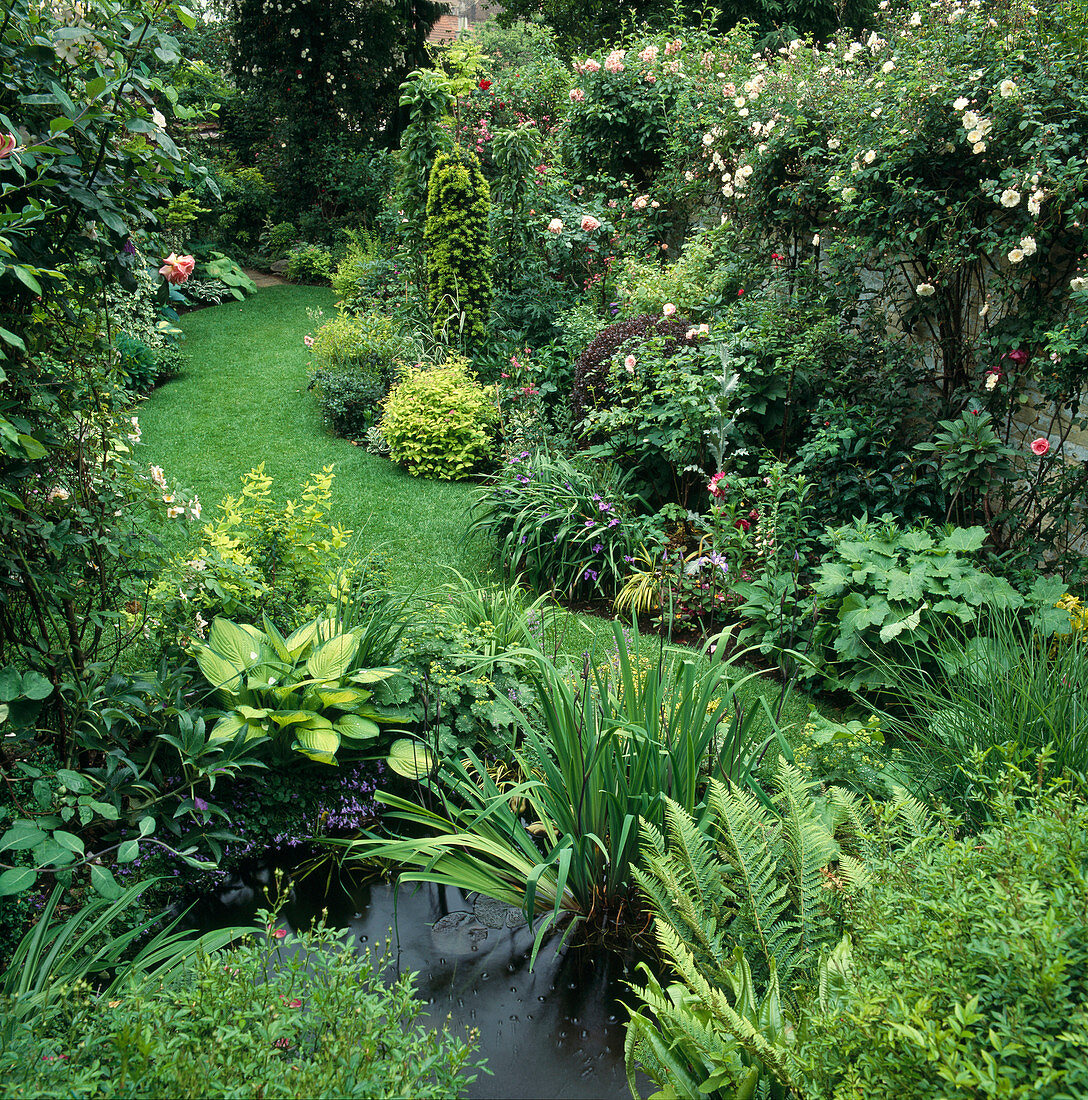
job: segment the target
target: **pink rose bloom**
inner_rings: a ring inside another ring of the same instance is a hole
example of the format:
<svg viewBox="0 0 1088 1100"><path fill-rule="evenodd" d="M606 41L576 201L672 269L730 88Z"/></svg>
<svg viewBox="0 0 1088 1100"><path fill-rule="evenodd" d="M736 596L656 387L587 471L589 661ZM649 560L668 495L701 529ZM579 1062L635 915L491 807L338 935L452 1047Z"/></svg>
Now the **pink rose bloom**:
<svg viewBox="0 0 1088 1100"><path fill-rule="evenodd" d="M657 78L655 74L649 71L644 77L644 81L651 84L655 83Z"/></svg>
<svg viewBox="0 0 1088 1100"><path fill-rule="evenodd" d="M582 230L586 232L593 232L601 225L600 221L591 215L587 214L582 217L580 225Z"/></svg>
<svg viewBox="0 0 1088 1100"><path fill-rule="evenodd" d="M632 353L625 358L624 364L629 373L633 373L637 363L637 359Z"/></svg>
<svg viewBox="0 0 1088 1100"><path fill-rule="evenodd" d="M304 335L304 345L308 348L312 348L314 345L314 337L310 334Z"/></svg>
<svg viewBox="0 0 1088 1100"><path fill-rule="evenodd" d="M720 471L711 478L707 487L710 495L718 499L724 498L726 494L724 490L720 487L720 482L727 477L724 471Z"/></svg>
<svg viewBox="0 0 1088 1100"><path fill-rule="evenodd" d="M625 55L625 50L616 50L609 54L604 64L605 69L609 72L614 74L624 71L623 59Z"/></svg>
<svg viewBox="0 0 1088 1100"><path fill-rule="evenodd" d="M548 231L554 234L558 234L563 231L564 225L560 218L556 217L551 220L548 225Z"/></svg>
<svg viewBox="0 0 1088 1100"><path fill-rule="evenodd" d="M192 255L180 256L172 253L164 260L164 266L160 269L160 273L170 284L179 285L187 281L192 272L195 265L195 261Z"/></svg>
<svg viewBox="0 0 1088 1100"><path fill-rule="evenodd" d="M663 307L663 313L664 317L669 318L673 317L677 311L677 307L672 303L666 303Z"/></svg>
<svg viewBox="0 0 1088 1100"><path fill-rule="evenodd" d="M665 48L665 55L671 55L680 52L683 46L683 39L677 39L667 44Z"/></svg>
<svg viewBox="0 0 1088 1100"><path fill-rule="evenodd" d="M1040 457L1044 456L1049 452L1050 444L1048 440L1044 437L1039 437L1030 442L1030 449L1035 455Z"/></svg>
<svg viewBox="0 0 1088 1100"><path fill-rule="evenodd" d="M731 82L725 84L722 89L723 95L732 98L736 96L736 86Z"/></svg>
<svg viewBox="0 0 1088 1100"><path fill-rule="evenodd" d="M574 88L570 90L569 95L571 102L583 102L585 98L585 92L580 88Z"/></svg>
<svg viewBox="0 0 1088 1100"><path fill-rule="evenodd" d="M647 63L653 62L658 57L658 47L655 45L651 45L642 50L638 55L639 59Z"/></svg>
<svg viewBox="0 0 1088 1100"><path fill-rule="evenodd" d="M583 67L584 71L591 72L596 72L600 70L601 66L594 58L587 58Z"/></svg>
<svg viewBox="0 0 1088 1100"><path fill-rule="evenodd" d="M7 133L0 137L0 159L7 158L15 149L17 145L17 140L14 135Z"/></svg>
<svg viewBox="0 0 1088 1100"><path fill-rule="evenodd" d="M637 210L644 210L649 204L649 197L645 195L636 197L636 198L632 203L633 208Z"/></svg>

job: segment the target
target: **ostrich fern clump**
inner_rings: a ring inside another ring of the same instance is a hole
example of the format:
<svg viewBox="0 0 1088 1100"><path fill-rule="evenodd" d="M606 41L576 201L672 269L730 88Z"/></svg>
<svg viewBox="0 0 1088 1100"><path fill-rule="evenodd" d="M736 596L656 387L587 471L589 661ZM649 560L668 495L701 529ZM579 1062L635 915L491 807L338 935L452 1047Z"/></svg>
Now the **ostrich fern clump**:
<svg viewBox="0 0 1088 1100"><path fill-rule="evenodd" d="M492 294L490 270L491 251L488 234L489 190L476 155L456 145L451 153L436 156L428 182L426 226L424 234L429 306L437 326L450 325L450 342L459 342L463 349L478 345L485 335Z"/></svg>

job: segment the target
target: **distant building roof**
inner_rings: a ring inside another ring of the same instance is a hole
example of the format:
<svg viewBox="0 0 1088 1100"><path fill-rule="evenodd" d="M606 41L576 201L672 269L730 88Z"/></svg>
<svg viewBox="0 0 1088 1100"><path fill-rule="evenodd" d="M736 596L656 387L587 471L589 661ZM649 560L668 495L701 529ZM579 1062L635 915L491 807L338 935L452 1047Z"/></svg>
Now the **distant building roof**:
<svg viewBox="0 0 1088 1100"><path fill-rule="evenodd" d="M449 13L441 16L428 35L428 41L432 43L446 43L456 40L459 32L475 24L486 21L498 15L503 9L501 4L489 2L471 2L471 0L451 0L448 4Z"/></svg>

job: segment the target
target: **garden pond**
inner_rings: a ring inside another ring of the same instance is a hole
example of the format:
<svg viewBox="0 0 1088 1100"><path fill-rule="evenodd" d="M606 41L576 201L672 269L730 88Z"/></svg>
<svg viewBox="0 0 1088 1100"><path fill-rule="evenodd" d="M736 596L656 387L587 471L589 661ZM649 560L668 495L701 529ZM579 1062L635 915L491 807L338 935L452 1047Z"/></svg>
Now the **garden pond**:
<svg viewBox="0 0 1088 1100"><path fill-rule="evenodd" d="M630 1097L624 1062L625 1010L622 1003L637 957L593 945L569 944L556 951L557 936L542 946L533 969L529 969L533 936L520 910L488 898L429 883L369 881L342 885L317 872L293 881L279 920L291 930L304 929L325 910L330 924L350 930L361 950L390 944L390 977L415 972L415 990L437 1025L449 1017L453 1029L477 1030L479 1052L491 1073L481 1074L466 1094L473 1100L503 1097L595 1098L625 1100ZM187 920L202 928L251 921L276 880L276 864L269 862L242 871L218 889L198 900Z"/></svg>

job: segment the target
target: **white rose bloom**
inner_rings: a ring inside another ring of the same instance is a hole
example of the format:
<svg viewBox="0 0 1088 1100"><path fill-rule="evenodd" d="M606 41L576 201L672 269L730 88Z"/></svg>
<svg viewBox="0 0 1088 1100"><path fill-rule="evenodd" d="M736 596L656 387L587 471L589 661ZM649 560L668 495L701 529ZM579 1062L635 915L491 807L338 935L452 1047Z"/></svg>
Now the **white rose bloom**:
<svg viewBox="0 0 1088 1100"><path fill-rule="evenodd" d="M987 147L985 142L979 141L973 145L972 150L972 154L979 154L985 151Z"/></svg>
<svg viewBox="0 0 1088 1100"><path fill-rule="evenodd" d="M1015 207L1019 203L1021 196L1020 192L1012 188L1008 188L1001 193L1000 200L1001 205L1007 208Z"/></svg>
<svg viewBox="0 0 1088 1100"><path fill-rule="evenodd" d="M1034 238L1030 235L1022 238L1020 242L1020 247L1024 255L1029 257L1035 254L1037 250L1037 244Z"/></svg>
<svg viewBox="0 0 1088 1100"><path fill-rule="evenodd" d="M919 283L915 289L919 297L929 297L935 295L935 287L929 283Z"/></svg>
<svg viewBox="0 0 1088 1100"><path fill-rule="evenodd" d="M962 96L954 101L953 106L954 110L959 111L965 110L969 104L969 100Z"/></svg>
<svg viewBox="0 0 1088 1100"><path fill-rule="evenodd" d="M1081 277L1076 277L1071 280L1070 285L1070 289L1074 291L1082 291L1088 289L1088 279Z"/></svg>
<svg viewBox="0 0 1088 1100"><path fill-rule="evenodd" d="M829 150L838 150L841 146L841 140L837 138L829 138L827 144Z"/></svg>
<svg viewBox="0 0 1088 1100"><path fill-rule="evenodd" d="M916 12L911 15L909 22L911 26L920 26L922 21L921 13Z"/></svg>
<svg viewBox="0 0 1088 1100"><path fill-rule="evenodd" d="M1019 248L1013 248L1008 254L1008 258L1009 262L1014 264L1022 262L1025 257L1025 254L1023 250Z"/></svg>
<svg viewBox="0 0 1088 1100"><path fill-rule="evenodd" d="M851 202L856 197L857 193L856 188L848 187L843 189L841 193L842 197L845 202Z"/></svg>
<svg viewBox="0 0 1088 1100"><path fill-rule="evenodd" d="M976 112L968 111L962 116L962 124L965 129L973 129L979 124L979 116Z"/></svg>
<svg viewBox="0 0 1088 1100"><path fill-rule="evenodd" d="M876 154L875 150L869 149L864 155L863 159L866 164L872 164L876 158Z"/></svg>
<svg viewBox="0 0 1088 1100"><path fill-rule="evenodd" d="M973 129L967 133L966 140L971 143L976 143L982 140L982 135L979 129Z"/></svg>
<svg viewBox="0 0 1088 1100"><path fill-rule="evenodd" d="M999 93L1002 98L1009 98L1015 95L1018 91L1016 83L1010 79L1004 79L999 86Z"/></svg>

